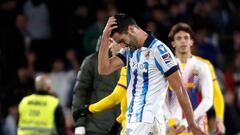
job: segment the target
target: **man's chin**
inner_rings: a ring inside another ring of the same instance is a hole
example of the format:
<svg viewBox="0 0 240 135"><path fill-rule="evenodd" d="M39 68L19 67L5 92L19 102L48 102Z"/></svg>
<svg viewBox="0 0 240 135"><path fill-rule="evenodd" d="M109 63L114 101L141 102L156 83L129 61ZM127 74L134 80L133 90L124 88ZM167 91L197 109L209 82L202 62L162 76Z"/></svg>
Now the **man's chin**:
<svg viewBox="0 0 240 135"><path fill-rule="evenodd" d="M187 54L187 51L182 51L179 53L183 54Z"/></svg>

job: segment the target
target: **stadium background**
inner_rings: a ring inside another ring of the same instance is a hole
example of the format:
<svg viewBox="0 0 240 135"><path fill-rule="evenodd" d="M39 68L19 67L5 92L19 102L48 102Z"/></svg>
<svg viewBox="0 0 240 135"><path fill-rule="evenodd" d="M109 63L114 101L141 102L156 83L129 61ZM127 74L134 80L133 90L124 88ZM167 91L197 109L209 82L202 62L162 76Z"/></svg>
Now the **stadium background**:
<svg viewBox="0 0 240 135"><path fill-rule="evenodd" d="M178 22L186 22L190 24L196 33L195 40L194 53L210 60L214 65L216 69L218 79L221 85L221 89L224 94L226 107L225 114L225 125L227 129L227 134L232 135L240 131L240 126L238 125L240 121L240 2L237 0L1 0L0 3L0 126L6 129L13 130L14 121L6 126L6 122L10 119L15 120L17 112L17 106L21 98L33 92L34 86L33 78L41 72L48 73L53 82L55 92L60 97L61 103L65 110L66 120L69 131L73 128L73 123L69 109L71 105L72 91L75 77L81 63L85 56L95 52L96 42L104 27L107 17L118 12L123 12L128 14L135 18L140 26L147 31L152 31L157 38L168 44L167 36L171 26ZM209 116L215 115L210 111ZM210 123L214 128L214 123ZM0 134L4 134L1 130Z"/></svg>

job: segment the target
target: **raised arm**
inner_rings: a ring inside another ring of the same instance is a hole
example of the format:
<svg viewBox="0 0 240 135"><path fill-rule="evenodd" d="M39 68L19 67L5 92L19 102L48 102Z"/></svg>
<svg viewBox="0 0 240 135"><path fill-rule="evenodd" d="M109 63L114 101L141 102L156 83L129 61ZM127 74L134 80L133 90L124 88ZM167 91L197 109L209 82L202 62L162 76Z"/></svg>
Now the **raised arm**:
<svg viewBox="0 0 240 135"><path fill-rule="evenodd" d="M123 66L124 66L124 62L118 57L116 56L111 56L113 57L109 58L108 54L110 42L110 37L111 31L115 28L117 28L117 26L113 24L116 24L116 19L114 17L110 17L108 20L108 21L103 32L102 37L100 48L98 56L98 70L99 74L103 75L107 75L120 68Z"/></svg>

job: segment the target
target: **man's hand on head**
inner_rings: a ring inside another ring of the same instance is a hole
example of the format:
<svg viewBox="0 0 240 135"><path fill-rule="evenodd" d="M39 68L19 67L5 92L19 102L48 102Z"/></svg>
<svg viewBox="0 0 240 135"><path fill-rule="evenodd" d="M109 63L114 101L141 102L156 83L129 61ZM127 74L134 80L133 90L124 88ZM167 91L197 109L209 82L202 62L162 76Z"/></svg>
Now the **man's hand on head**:
<svg viewBox="0 0 240 135"><path fill-rule="evenodd" d="M111 18L110 16L105 27L103 31L103 38L105 38L109 39L112 31L113 29L117 28L117 24L116 19L112 16Z"/></svg>

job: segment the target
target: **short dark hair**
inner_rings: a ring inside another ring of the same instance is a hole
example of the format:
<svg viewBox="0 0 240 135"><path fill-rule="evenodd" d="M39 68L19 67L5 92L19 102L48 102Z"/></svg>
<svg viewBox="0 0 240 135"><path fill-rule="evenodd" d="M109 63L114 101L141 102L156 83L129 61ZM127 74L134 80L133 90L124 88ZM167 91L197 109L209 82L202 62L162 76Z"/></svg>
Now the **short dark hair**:
<svg viewBox="0 0 240 135"><path fill-rule="evenodd" d="M175 34L179 32L179 31L183 31L190 34L191 39L194 39L194 33L191 27L191 26L186 23L181 22L176 24L171 28L171 30L168 35L168 40L170 44L174 39Z"/></svg>
<svg viewBox="0 0 240 135"><path fill-rule="evenodd" d="M117 28L112 30L111 34L111 38L112 37L114 33L118 32L119 33L127 33L128 27L129 25L133 25L137 26L137 24L135 20L131 17L123 13L118 13L120 14L116 14L114 17L116 18L117 24L115 25L119 26Z"/></svg>

